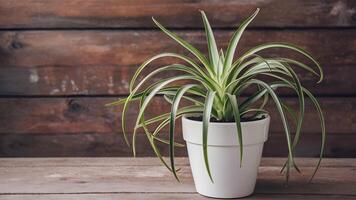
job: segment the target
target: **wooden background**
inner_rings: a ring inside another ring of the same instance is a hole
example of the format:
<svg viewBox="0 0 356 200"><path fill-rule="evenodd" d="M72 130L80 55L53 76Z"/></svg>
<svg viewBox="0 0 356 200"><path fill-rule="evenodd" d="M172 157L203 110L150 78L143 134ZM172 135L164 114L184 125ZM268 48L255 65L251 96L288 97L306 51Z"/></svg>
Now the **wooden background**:
<svg viewBox="0 0 356 200"><path fill-rule="evenodd" d="M299 73L304 83L308 87L318 96L325 113L328 136L326 151L327 157L356 157L356 151L356 28L356 1L336 0L244 0L240 1L188 0L179 1L167 0L25 0L0 0L0 157L17 156L131 156L131 151L124 144L120 134L121 126L119 122L120 108L106 108L102 105L128 94L128 83L137 66L148 57L161 52L187 53L152 25L151 16L155 16L159 21L201 49L205 52L205 41L199 9L205 10L210 20L221 47L225 47L233 31L240 22L258 7L262 8L260 13L243 37L239 49L240 53L254 45L270 41L282 41L294 43L307 49L320 61L325 71L325 79L323 83L315 86L316 79L309 74ZM317 156L320 143L320 130L318 126L317 117L311 105L307 102L307 112L302 140L297 150L297 156ZM276 113L272 112L273 117L270 136L264 150L265 156L286 156L285 138ZM144 134L140 134L138 140L138 156L154 155L147 144ZM149 110L150 114L160 113L167 109L167 104L158 96ZM275 50L267 53L271 56L281 54L297 59L301 57L288 51ZM291 105L297 106L295 95L286 90L282 94ZM129 113L129 124L133 125L135 110L131 109ZM177 155L186 155L185 149L178 149ZM152 65L151 69L168 62L164 60L156 65ZM167 153L167 147L162 146L163 152Z"/></svg>

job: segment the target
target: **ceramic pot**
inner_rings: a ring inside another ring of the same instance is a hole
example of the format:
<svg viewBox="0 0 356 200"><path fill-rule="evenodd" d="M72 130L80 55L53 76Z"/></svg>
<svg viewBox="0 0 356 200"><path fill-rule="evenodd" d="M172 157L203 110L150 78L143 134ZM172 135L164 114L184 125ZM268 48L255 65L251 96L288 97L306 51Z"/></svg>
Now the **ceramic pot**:
<svg viewBox="0 0 356 200"><path fill-rule="evenodd" d="M234 122L223 123L217 122L210 122L208 132L208 158L212 177L214 182L211 181L208 175L204 161L202 142L202 122L190 119L186 115L182 119L183 136L187 145L189 160L196 189L198 193L205 196L219 198L236 198L248 196L253 193L257 177L258 169L260 162L264 143L267 139L270 121L270 117L268 116L262 119L254 121L242 122L241 124L243 139L243 158L241 168L240 165L240 149L237 137L237 128Z"/></svg>

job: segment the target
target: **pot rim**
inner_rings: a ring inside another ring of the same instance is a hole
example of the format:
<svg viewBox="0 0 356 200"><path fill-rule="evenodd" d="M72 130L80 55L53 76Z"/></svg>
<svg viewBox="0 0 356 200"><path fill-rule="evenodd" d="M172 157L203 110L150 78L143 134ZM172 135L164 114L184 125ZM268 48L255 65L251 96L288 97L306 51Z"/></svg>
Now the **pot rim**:
<svg viewBox="0 0 356 200"><path fill-rule="evenodd" d="M249 121L241 122L241 124L246 124L259 123L263 123L263 122L268 120L270 119L270 115L268 114L267 113L265 118L252 121ZM183 120L189 121L189 123L195 123L202 124L202 121L193 120L188 118L189 116L189 114L184 114L182 117ZM210 124L219 125L228 125L235 124L235 122L209 122Z"/></svg>

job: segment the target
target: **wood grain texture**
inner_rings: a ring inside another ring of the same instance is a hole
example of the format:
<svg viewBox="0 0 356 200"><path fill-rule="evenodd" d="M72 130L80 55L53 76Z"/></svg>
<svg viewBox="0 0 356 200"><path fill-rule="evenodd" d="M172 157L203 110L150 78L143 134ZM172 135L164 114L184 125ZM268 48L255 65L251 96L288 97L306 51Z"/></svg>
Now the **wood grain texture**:
<svg viewBox="0 0 356 200"><path fill-rule="evenodd" d="M47 199L56 200L64 200L62 199L71 200L98 200L96 199L105 200L115 200L119 199L132 200L142 199L143 200L164 200L169 199L182 200L186 199L193 200L208 200L212 198L204 197L198 194L180 193L170 193L166 194L162 193L161 194L143 193L137 193L117 194L107 193L105 194L35 194L31 194L1 195L1 200L24 200L22 199L31 200L49 200ZM333 200L337 199L348 200L354 200L355 197L347 195L323 195L305 194L301 195L275 194L255 194L247 198L250 200L276 200L280 199L285 200L285 199L294 200Z"/></svg>
<svg viewBox="0 0 356 200"><path fill-rule="evenodd" d="M205 10L207 13L214 27L220 27L227 28L234 27L253 12L257 7L261 8L261 12L252 25L255 27L354 27L356 24L355 11L356 3L351 0L333 0L329 1L313 0L266 0L236 1L230 0L222 2L218 1L202 1L186 0L182 1L174 0L138 0L130 1L100 0L54 0L50 1L42 0L32 0L24 2L20 0L6 1L8 0L0 0L0 28L111 28L150 28L154 26L150 18L153 16L160 20L169 27L182 28L202 28L201 18L198 10Z"/></svg>
<svg viewBox="0 0 356 200"><path fill-rule="evenodd" d="M104 108L104 104L128 93L128 83L137 67L146 59L160 52L176 52L188 55L190 54L158 30L152 23L151 15L206 53L206 44L199 9L205 10L215 31L219 47L225 48L233 32L240 22L260 6L261 12L244 35L237 51L239 55L251 47L265 42L278 41L295 43L311 52L325 69L325 78L323 83L315 86L316 78L297 69L297 72L305 86L320 98L325 113L327 129L329 135L326 148L326 155L340 157L356 157L355 145L356 121L355 111L356 65L356 1L350 0L253 0L249 1L177 0L136 0L126 1L104 0L11 0L0 0L0 156L129 156L132 151L124 145L120 132L120 108ZM298 155L317 156L320 136L316 115L308 102L303 138L297 151ZM270 139L263 154L270 156L284 156L286 151L280 147L285 141L277 114L272 110L272 122ZM264 56L285 56L310 63L299 55L278 49L261 53ZM168 110L168 106L157 97L148 111L148 117ZM143 134L139 134L139 156L153 156ZM148 67L140 79L150 71L166 64L179 62L173 59L163 59ZM290 97L286 100L295 108L296 100L290 90L280 90L280 95ZM133 126L136 110L131 108L128 115L129 129ZM141 196L130 195L112 194L122 198L141 198ZM156 76L154 80L177 74L172 72ZM177 150L179 155L186 155L185 149ZM200 198L191 193L185 198ZM161 146L165 155L168 151L165 146ZM299 196L288 195L298 200ZM157 194L156 198L167 198ZM176 131L181 132L180 125Z"/></svg>
<svg viewBox="0 0 356 200"><path fill-rule="evenodd" d="M92 199L99 198L108 199L123 198L132 199L136 198L151 199L164 199L168 198L181 199L189 198L196 199L206 199L196 193L194 187L190 168L185 158L177 158L177 165L181 168L179 172L181 183L176 182L171 174L165 167L160 165L157 158L132 159L124 158L100 158L102 165L98 165L98 158L82 158L80 163L76 162L75 158L59 158L57 162L54 158L30 159L25 159L26 166L21 165L23 158L1 159L0 166L0 199L38 198L43 199L47 198L62 199L66 198L73 199ZM285 176L279 172L281 167L274 164L282 163L285 159L277 159L263 158L259 171L255 192L250 198L257 199L354 199L356 195L354 184L356 177L354 160L326 159L327 166L322 166L318 172L312 184L306 184L314 169L308 164L317 161L309 159L305 163L302 158L297 160L303 173L292 172L291 181L288 188L284 185ZM61 164L53 165L54 161ZM142 166L142 162L148 164Z"/></svg>
<svg viewBox="0 0 356 200"><path fill-rule="evenodd" d="M103 156L132 156L132 149L126 145L121 134L116 133L81 133L65 134L58 133L56 134L0 134L0 157L65 157L72 156L79 157L88 156L92 157ZM352 134L329 134L326 144L324 157L347 157L351 158L356 157L356 148L354 144L356 137ZM320 135L316 134L304 134L295 150L295 156L316 157L320 156ZM284 133L278 132L271 132L268 140L265 144L263 155L272 157L279 156L287 156L286 141ZM148 143L147 138L144 134L137 134L137 156L141 157L152 156L156 156ZM178 156L187 156L186 147L182 148L176 148L175 153ZM168 156L168 145L157 144L163 155ZM181 136L178 135L177 142L183 143Z"/></svg>
<svg viewBox="0 0 356 200"><path fill-rule="evenodd" d="M44 158L0 158L1 167L7 168L16 167L84 167L104 167L127 166L157 166L160 162L158 158L150 157L122 157L118 158L106 157L98 157L94 158L84 157L48 157ZM326 167L331 168L336 167L356 167L356 160L353 158L344 158L340 159L330 158L323 158L322 163L322 167ZM271 157L263 157L260 164L262 166L279 167L285 163L285 159L278 157L273 158ZM313 167L317 161L315 158L295 157L295 162L304 167ZM175 160L177 165L182 166L189 166L189 157L177 157ZM164 159L169 159L168 157L164 157ZM34 162L39 160L42 162ZM106 161L110 160L110 162Z"/></svg>
<svg viewBox="0 0 356 200"><path fill-rule="evenodd" d="M128 94L128 84L134 72L143 61L156 54L164 52L176 52L190 55L181 47L160 32L156 31L91 31L20 31L0 32L0 95L109 95ZM237 53L245 52L249 48L265 42L280 41L295 43L311 52L321 64L325 71L325 80L320 85L315 85L317 78L301 70L297 71L306 87L318 95L355 95L356 80L353 76L356 72L356 43L355 30L345 30L341 32L337 30L309 30L305 31L287 30L281 31L269 30L267 31L247 31L241 41ZM205 37L203 31L181 31L177 33L205 52ZM260 53L267 57L284 56L294 58L307 63L311 63L296 53L286 50L276 49ZM233 31L216 31L218 43L225 48ZM150 66L143 74L145 75L153 69L164 65L178 62L177 60L163 59ZM174 72L159 76L154 80L174 74ZM290 94L290 90L283 93Z"/></svg>
<svg viewBox="0 0 356 200"><path fill-rule="evenodd" d="M104 104L115 100L115 98L107 97L84 97L82 98L15 98L0 98L0 134L22 134L26 133L31 134L80 133L118 133L121 129L121 107L104 107ZM324 109L327 132L331 134L343 133L348 134L352 134L356 131L355 120L355 108L356 98L319 98L322 108ZM311 103L306 101L305 125L303 128L304 133L320 133L318 117ZM169 106L162 97L157 97L152 102L147 110L146 119L169 111ZM267 108L271 111L271 118L272 118L270 130L273 132L283 132L283 130L278 113L274 110L274 104L270 103ZM135 123L137 116L137 107L133 104L127 112L127 127L130 132ZM284 98L285 102L294 108L298 107L297 98ZM178 134L181 130L179 125L177 129Z"/></svg>
<svg viewBox="0 0 356 200"><path fill-rule="evenodd" d="M52 156L131 156L131 149L126 146L121 135L120 107L104 108L104 104L114 100L115 98L86 97L88 98L32 98L28 99L18 98L6 98L0 99L1 114L0 119L0 156L7 157L35 156L39 157ZM328 136L325 155L331 157L356 157L356 150L353 142L355 138L355 98L320 98L321 105L324 109ZM320 141L320 130L317 116L309 102L307 105L302 139L296 151L297 155L318 157L319 153ZM270 138L266 145L265 152L266 156L286 155L285 137L277 113L272 111L273 105L269 105L272 119L270 130ZM148 110L147 117L163 113L168 111L168 104L163 102L162 97L156 97ZM139 156L154 156L153 152L150 147L144 134L139 134L137 149ZM127 117L129 133L133 126L136 118L134 105L128 111ZM293 107L297 107L296 98L285 98L286 102ZM180 123L177 123L177 139L182 143ZM177 155L186 155L185 148L177 148ZM162 152L167 156L168 150L166 145L161 145ZM162 134L166 138L167 128Z"/></svg>

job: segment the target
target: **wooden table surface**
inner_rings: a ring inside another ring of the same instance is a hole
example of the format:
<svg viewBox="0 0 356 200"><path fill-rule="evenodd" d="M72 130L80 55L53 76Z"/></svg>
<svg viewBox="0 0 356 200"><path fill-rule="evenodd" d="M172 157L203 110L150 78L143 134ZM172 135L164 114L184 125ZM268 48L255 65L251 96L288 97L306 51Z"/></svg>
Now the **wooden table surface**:
<svg viewBox="0 0 356 200"><path fill-rule="evenodd" d="M196 194L187 158L178 158L177 162L181 169L180 173L181 183L177 182L165 167L161 165L157 158L1 158L0 163L0 199L29 199L33 200L52 199L73 199L84 200L98 199L102 200L123 199L209 199ZM281 166L285 159L273 158L263 158L259 172L255 193L247 199L352 199L356 199L356 159L324 159L321 168L312 184L306 184L313 170L317 159L296 159L303 173L292 172L291 182L286 188L284 175L279 173Z"/></svg>

